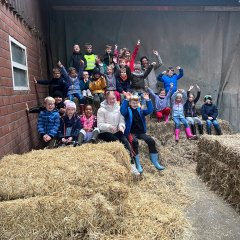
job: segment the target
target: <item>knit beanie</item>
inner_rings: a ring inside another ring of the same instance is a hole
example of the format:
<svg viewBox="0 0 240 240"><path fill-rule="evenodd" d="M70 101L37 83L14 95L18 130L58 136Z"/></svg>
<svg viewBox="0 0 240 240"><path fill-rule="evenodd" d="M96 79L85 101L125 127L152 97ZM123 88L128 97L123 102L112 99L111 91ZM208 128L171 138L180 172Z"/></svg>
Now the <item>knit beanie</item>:
<svg viewBox="0 0 240 240"><path fill-rule="evenodd" d="M70 101L71 102L67 102L66 105L66 109L69 108L74 108L76 111L76 104L74 102Z"/></svg>
<svg viewBox="0 0 240 240"><path fill-rule="evenodd" d="M206 101L208 99L212 101L212 96L211 95L207 95L204 97L204 101Z"/></svg>

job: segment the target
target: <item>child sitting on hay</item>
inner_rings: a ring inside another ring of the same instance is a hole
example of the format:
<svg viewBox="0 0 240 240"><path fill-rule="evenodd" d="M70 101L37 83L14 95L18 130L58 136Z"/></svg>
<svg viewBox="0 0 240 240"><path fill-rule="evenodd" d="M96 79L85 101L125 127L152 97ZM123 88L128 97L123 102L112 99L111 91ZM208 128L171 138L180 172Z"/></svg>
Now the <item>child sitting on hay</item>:
<svg viewBox="0 0 240 240"><path fill-rule="evenodd" d="M160 121L164 116L165 122L166 123L168 123L169 119L170 111L171 110L169 106L169 101L172 93L173 83L170 84L170 89L166 96L165 89L160 89L159 95L156 95L152 89L148 87L148 91L153 98L154 98L155 106L154 108L156 113L157 121L160 122Z"/></svg>
<svg viewBox="0 0 240 240"><path fill-rule="evenodd" d="M211 126L213 125L216 131L217 135L221 135L222 134L221 129L217 120L218 112L217 106L212 103L212 96L210 95L206 95L204 98L204 103L202 106L201 111L202 115L202 119L206 121L207 133L207 134L211 135Z"/></svg>
<svg viewBox="0 0 240 240"><path fill-rule="evenodd" d="M144 140L148 145L150 155L150 159L154 166L159 170L163 170L166 168L159 164L158 159L159 159L159 155L156 148L154 139L150 136L146 134L147 129L146 128L146 123L145 116L152 113L153 109L153 106L148 94L146 93L143 94L143 97L146 102L147 109L143 110L141 109L138 95L133 95L129 92L125 94L126 98L123 102L120 108L120 113L124 116L126 124L126 128L124 132L125 136L128 137L130 143L131 143L135 157L135 161L138 172L140 173L144 172L140 163L140 159L138 150L139 146L138 139Z"/></svg>
<svg viewBox="0 0 240 240"><path fill-rule="evenodd" d="M55 143L55 138L57 135L58 130L60 123L60 118L58 110L55 107L55 102L54 98L50 97L46 97L44 100L44 104L45 110L44 110L39 113L38 122L37 126L38 132L41 136L45 146L48 146L48 148L53 148Z"/></svg>
<svg viewBox="0 0 240 240"><path fill-rule="evenodd" d="M179 89L172 95L171 99L172 103L172 112L173 120L175 124L175 141L177 142L179 141L180 127L181 122L184 124L185 130L186 135L188 139L192 140L196 140L197 138L197 136L196 135L192 135L190 128L186 119L184 115L184 104L185 104L187 100L187 96L186 92L183 89Z"/></svg>
<svg viewBox="0 0 240 240"><path fill-rule="evenodd" d="M66 103L66 112L64 116L60 119L60 125L58 133L58 137L59 141L58 142L58 146L65 146L70 145L77 146L78 144L79 138L79 134L82 127L79 117L76 114L76 105L74 102L70 101Z"/></svg>
<svg viewBox="0 0 240 240"><path fill-rule="evenodd" d="M203 134L203 125L201 120L197 115L196 108L195 106L198 101L200 97L200 89L198 85L196 85L197 89L198 89L196 98L192 92L189 92L195 87L192 85L187 92L188 99L187 100L184 106L185 114L186 118L190 125L191 129L193 135L196 135L196 129L195 124L196 122L198 126L198 130L200 134Z"/></svg>
<svg viewBox="0 0 240 240"><path fill-rule="evenodd" d="M99 128L97 128L97 118L94 114L93 116L93 107L89 104L85 106L84 114L81 117L80 115L80 120L83 128L80 131L79 137L78 139L78 143L80 146L83 142L87 142L96 143L97 138L100 132Z"/></svg>

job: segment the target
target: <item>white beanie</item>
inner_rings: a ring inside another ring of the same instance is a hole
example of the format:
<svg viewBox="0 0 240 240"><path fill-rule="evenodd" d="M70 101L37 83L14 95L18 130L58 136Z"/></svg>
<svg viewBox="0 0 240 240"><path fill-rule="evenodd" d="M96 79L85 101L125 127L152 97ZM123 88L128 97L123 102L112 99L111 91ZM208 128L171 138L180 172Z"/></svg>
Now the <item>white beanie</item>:
<svg viewBox="0 0 240 240"><path fill-rule="evenodd" d="M67 102L66 105L66 109L69 108L74 108L76 111L76 104L74 102L70 101L71 102Z"/></svg>

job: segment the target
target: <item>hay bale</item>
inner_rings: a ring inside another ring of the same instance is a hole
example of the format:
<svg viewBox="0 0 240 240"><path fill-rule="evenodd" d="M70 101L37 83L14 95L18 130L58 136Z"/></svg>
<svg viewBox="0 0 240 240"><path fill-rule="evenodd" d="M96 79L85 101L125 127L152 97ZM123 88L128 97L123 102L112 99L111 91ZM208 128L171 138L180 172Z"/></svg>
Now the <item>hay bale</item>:
<svg viewBox="0 0 240 240"><path fill-rule="evenodd" d="M240 212L240 146L240 134L236 134L232 135L212 136L205 136L199 140L198 145L198 153L196 157L197 161L197 172L204 181L209 185L211 189L215 191L225 199L229 203L236 208L237 211Z"/></svg>
<svg viewBox="0 0 240 240"><path fill-rule="evenodd" d="M106 143L97 145L88 144L75 148L63 148L51 150L34 151L23 155L13 155L5 157L0 164L0 191L2 199L0 203L0 239L113 239L180 239L184 232L189 226L183 212L189 201L180 179L175 173L174 169L167 169L165 173L161 175L154 169L149 160L143 159L147 162L148 167L141 181L133 181L130 174L128 153L120 143Z"/></svg>

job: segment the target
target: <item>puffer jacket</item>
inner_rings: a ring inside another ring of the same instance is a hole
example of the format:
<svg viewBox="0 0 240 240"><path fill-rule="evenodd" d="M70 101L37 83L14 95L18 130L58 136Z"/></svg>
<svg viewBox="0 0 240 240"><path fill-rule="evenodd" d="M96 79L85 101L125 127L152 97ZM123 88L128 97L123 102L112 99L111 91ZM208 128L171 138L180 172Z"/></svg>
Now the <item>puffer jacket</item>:
<svg viewBox="0 0 240 240"><path fill-rule="evenodd" d="M38 131L38 133L42 135L42 136L46 134L52 137L54 137L57 135L60 124L60 117L58 111L59 110L54 109L53 111L49 111L45 110L46 111L41 111L39 114L37 127Z"/></svg>
<svg viewBox="0 0 240 240"><path fill-rule="evenodd" d="M124 118L121 114L120 111L120 107L117 102L112 106L108 104L106 100L104 100L101 104L99 109L97 113L97 126L100 130L100 132L110 132L114 133L118 131L119 127L122 127L125 131L125 123ZM117 131L113 132L111 130L112 127L116 128L116 130Z"/></svg>
<svg viewBox="0 0 240 240"><path fill-rule="evenodd" d="M104 76L99 77L101 78L96 79L92 79L92 81L90 81L89 86L89 88L93 94L102 93L106 92L105 91L105 89L107 85L106 86L106 81Z"/></svg>
<svg viewBox="0 0 240 240"><path fill-rule="evenodd" d="M178 93L179 92L175 92L172 96L171 98L172 104L172 116L174 117L185 118L184 113L184 104L186 103L187 99L187 95L186 91L183 91L182 96L182 101L180 103L176 103L176 97Z"/></svg>

